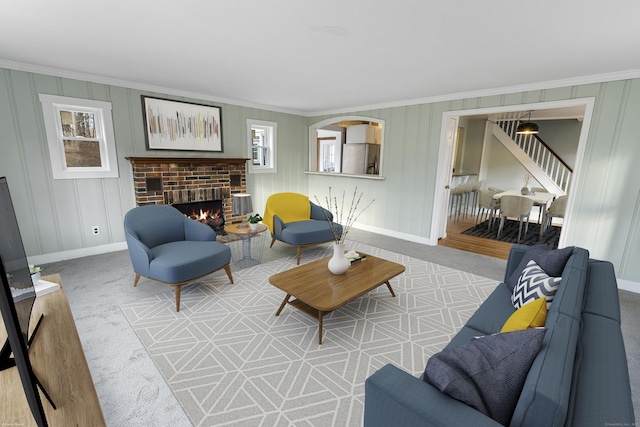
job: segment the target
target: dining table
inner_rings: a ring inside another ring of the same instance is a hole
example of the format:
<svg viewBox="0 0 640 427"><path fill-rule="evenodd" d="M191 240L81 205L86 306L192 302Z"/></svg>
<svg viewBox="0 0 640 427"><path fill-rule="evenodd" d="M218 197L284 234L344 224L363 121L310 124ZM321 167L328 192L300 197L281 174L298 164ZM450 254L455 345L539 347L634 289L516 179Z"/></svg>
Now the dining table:
<svg viewBox="0 0 640 427"><path fill-rule="evenodd" d="M540 219L540 228L539 237L541 238L543 234L546 222L546 212L549 203L554 200L556 196L554 193L544 192L535 192L531 191L527 194L522 194L522 190L509 190L492 195L494 200L499 201L502 196L509 195L525 197L533 200L534 206L538 206L540 210L539 221Z"/></svg>

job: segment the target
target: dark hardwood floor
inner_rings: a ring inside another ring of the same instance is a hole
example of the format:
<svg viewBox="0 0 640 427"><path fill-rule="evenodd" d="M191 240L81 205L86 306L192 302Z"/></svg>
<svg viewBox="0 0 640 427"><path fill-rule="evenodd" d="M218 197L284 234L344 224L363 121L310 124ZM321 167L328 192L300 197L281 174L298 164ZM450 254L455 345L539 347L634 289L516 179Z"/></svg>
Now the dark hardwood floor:
<svg viewBox="0 0 640 427"><path fill-rule="evenodd" d="M507 259L510 249L513 244L494 240L460 234L465 230L475 225L476 216L472 215L467 215L467 217L454 223L452 217L449 218L447 226L447 237L439 240L438 244L444 246L485 255L502 259Z"/></svg>

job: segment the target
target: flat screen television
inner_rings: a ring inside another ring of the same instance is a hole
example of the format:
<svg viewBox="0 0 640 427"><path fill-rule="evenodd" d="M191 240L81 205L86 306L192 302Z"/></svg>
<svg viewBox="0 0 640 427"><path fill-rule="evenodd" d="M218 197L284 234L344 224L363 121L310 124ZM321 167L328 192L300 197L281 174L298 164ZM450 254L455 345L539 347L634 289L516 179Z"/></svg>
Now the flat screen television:
<svg viewBox="0 0 640 427"><path fill-rule="evenodd" d="M36 293L31 278L29 267L19 229L6 178L0 177L0 273L2 280L2 284L0 292L0 310L6 329L8 337L0 352L0 369L9 369L17 367L28 403L35 420L38 426L47 426L47 422L38 391L39 382L32 369L29 357L29 324Z"/></svg>

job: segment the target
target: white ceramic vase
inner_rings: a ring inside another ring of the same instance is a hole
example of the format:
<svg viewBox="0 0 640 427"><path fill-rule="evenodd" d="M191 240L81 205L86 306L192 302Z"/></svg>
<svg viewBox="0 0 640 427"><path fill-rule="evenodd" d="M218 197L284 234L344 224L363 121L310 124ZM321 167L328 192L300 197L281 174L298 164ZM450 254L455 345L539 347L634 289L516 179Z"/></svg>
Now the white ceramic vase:
<svg viewBox="0 0 640 427"><path fill-rule="evenodd" d="M33 282L34 286L37 284L41 276L41 274L40 272L36 272L38 273L31 274L32 284Z"/></svg>
<svg viewBox="0 0 640 427"><path fill-rule="evenodd" d="M345 257L344 242L338 243L333 243L334 253L331 259L329 260L328 265L329 270L335 275L343 274L348 270L350 266L350 261Z"/></svg>
<svg viewBox="0 0 640 427"><path fill-rule="evenodd" d="M250 230L253 232L257 231L258 225L258 223L251 223L249 224L250 226Z"/></svg>

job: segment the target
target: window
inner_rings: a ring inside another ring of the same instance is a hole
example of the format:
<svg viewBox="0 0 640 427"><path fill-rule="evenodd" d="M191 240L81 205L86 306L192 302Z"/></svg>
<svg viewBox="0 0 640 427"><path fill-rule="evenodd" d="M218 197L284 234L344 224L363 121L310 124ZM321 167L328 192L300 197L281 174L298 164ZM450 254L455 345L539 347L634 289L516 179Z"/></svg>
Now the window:
<svg viewBox="0 0 640 427"><path fill-rule="evenodd" d="M321 172L326 172L337 173L341 172L341 151L343 136L342 132L328 129L318 129L318 135L319 155L318 170Z"/></svg>
<svg viewBox="0 0 640 427"><path fill-rule="evenodd" d="M248 151L251 160L249 164L249 173L277 173L276 161L277 123L250 119L247 119L247 129Z"/></svg>
<svg viewBox="0 0 640 427"><path fill-rule="evenodd" d="M40 94L40 100L42 105L47 138L54 179L103 178L118 177L117 161L111 111L111 103L107 102Z"/></svg>

